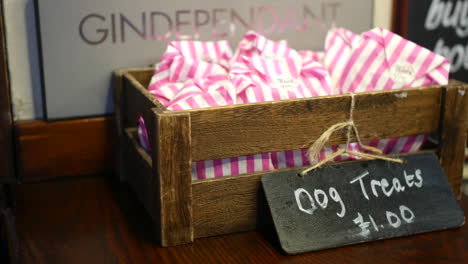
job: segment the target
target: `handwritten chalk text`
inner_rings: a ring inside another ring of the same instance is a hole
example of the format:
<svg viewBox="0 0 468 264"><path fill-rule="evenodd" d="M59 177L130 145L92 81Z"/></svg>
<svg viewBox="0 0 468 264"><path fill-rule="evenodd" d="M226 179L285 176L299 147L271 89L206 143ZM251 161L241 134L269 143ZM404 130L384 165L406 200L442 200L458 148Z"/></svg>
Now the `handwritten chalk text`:
<svg viewBox="0 0 468 264"><path fill-rule="evenodd" d="M398 193L404 192L412 188L418 189L423 187L423 175L420 169L409 170L407 169L402 171L400 177L385 178L375 179L371 178L370 172L366 170L350 180L349 183L352 187L357 184L360 192L365 200L388 198ZM344 218L347 211L345 204L337 189L333 187L329 187L328 192L318 188L311 190L300 188L295 189L294 194L295 200L299 211L307 214L312 215L319 209L325 210L330 206L329 199L330 199L340 206L336 214L339 218ZM387 223L379 225L373 216L369 214L365 217L359 212L356 212L357 216L351 221L359 227L359 235L366 237L370 235L372 231L378 232L386 227L398 228L403 224L409 224L414 222L416 216L410 208L404 205L400 205L397 210L386 210L383 216L376 218Z"/></svg>
<svg viewBox="0 0 468 264"><path fill-rule="evenodd" d="M365 199L369 200L368 190L370 189L372 194L376 197L383 193L385 196L389 197L395 192L404 192L407 186L409 188L413 187L422 188L423 180L421 170L417 169L412 175L404 170L404 175L406 186L402 185L401 181L396 177L392 178L391 183L385 178L379 180L373 179L367 182L363 179L370 174L366 171L349 182L352 184L359 182L360 187L363 195ZM368 186L366 189L366 185Z"/></svg>

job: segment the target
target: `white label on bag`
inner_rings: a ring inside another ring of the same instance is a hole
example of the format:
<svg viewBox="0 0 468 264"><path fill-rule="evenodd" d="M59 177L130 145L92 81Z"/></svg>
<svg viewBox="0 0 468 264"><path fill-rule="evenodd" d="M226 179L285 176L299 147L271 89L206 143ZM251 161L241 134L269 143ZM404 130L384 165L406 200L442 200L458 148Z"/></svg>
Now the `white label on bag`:
<svg viewBox="0 0 468 264"><path fill-rule="evenodd" d="M260 55L262 59L271 60L284 60L284 58L273 53L264 53Z"/></svg>
<svg viewBox="0 0 468 264"><path fill-rule="evenodd" d="M298 81L295 78L291 77L282 76L278 76L274 78L274 82L275 86L276 87L282 90L291 90L291 91L296 89L298 85Z"/></svg>
<svg viewBox="0 0 468 264"><path fill-rule="evenodd" d="M403 85L403 84L407 84L413 81L415 77L416 73L413 66L409 63L397 63L390 68L390 76L391 78L395 83Z"/></svg>

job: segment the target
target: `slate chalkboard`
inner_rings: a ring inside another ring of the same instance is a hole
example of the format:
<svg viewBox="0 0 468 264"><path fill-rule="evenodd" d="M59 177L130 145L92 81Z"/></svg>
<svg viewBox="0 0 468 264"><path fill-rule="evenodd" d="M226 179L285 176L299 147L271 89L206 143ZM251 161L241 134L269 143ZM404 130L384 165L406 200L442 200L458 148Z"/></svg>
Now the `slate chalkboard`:
<svg viewBox="0 0 468 264"><path fill-rule="evenodd" d="M417 1L407 1L407 17L406 34L408 39L433 51L447 58L451 61L451 67L450 78L468 82L468 15L467 11L468 5L468 1L432 0L419 0ZM402 19L398 16L393 19Z"/></svg>
<svg viewBox="0 0 468 264"><path fill-rule="evenodd" d="M407 161L403 165L379 160L349 163L318 168L302 178L297 173L301 170L295 170L267 174L262 177L262 184L282 249L288 254L294 254L407 235L462 226L464 222L464 215L457 203L444 173L435 155L427 153L401 157Z"/></svg>

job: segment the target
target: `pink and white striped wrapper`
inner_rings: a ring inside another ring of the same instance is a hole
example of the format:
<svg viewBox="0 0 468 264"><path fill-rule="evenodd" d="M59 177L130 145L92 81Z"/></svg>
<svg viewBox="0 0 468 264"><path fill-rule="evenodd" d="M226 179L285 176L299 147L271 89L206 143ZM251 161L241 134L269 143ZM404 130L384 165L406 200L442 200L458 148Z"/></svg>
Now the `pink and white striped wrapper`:
<svg viewBox="0 0 468 264"><path fill-rule="evenodd" d="M205 78L189 80L184 83L182 87L174 96L172 100L165 104L165 107L170 110L183 110L203 108L217 106L231 105L236 103L236 90L227 75L216 75L212 76L209 76Z"/></svg>
<svg viewBox="0 0 468 264"><path fill-rule="evenodd" d="M342 73L348 61L351 54L352 49L357 46L361 43L361 39L360 35L354 33L346 29L342 28L333 28L328 31L326 36L325 43L325 50L323 58L323 64L331 75L332 83L332 94L334 95L343 94L338 88L338 83Z"/></svg>
<svg viewBox="0 0 468 264"><path fill-rule="evenodd" d="M432 52L387 30L381 28L377 28L357 36L353 33L342 29L334 29L327 35L325 64L331 73L340 94L406 88L430 85L444 85L448 83L448 79L450 63L447 59ZM408 153L420 150L429 135L414 135L404 137L376 140L364 143L381 149L386 154Z"/></svg>
<svg viewBox="0 0 468 264"><path fill-rule="evenodd" d="M149 92L155 96L161 103L166 104L174 99L176 95L184 86L187 80L205 78L215 76L227 76L229 65L229 61L232 55L232 51L228 42L224 41L205 42L197 41L177 41L169 42L167 49L160 62L155 65L155 72L151 80L148 88Z"/></svg>
<svg viewBox="0 0 468 264"><path fill-rule="evenodd" d="M331 87L330 82L330 77L327 71L317 60L318 55L312 52L303 51L300 53L289 47L286 41L272 41L254 32L250 31L244 37L239 44L238 48L233 59L233 64L230 71L230 76L232 81L237 88L238 103L250 103L268 101L300 98L329 95Z"/></svg>
<svg viewBox="0 0 468 264"><path fill-rule="evenodd" d="M431 85L444 85L448 83L448 78L450 65L449 60L445 58L397 35L385 29L377 28L362 34L362 39L360 44L352 49L345 67L340 73L340 78L338 84L342 94L371 91L397 89Z"/></svg>

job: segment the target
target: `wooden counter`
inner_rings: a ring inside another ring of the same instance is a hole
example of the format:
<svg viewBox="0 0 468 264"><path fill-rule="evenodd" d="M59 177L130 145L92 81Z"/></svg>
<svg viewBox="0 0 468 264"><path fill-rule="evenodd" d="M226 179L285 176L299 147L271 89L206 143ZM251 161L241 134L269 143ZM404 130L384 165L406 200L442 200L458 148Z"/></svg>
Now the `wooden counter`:
<svg viewBox="0 0 468 264"><path fill-rule="evenodd" d="M196 240L193 244L167 248L158 247L151 239L151 223L140 204L126 186L98 177L85 177L72 179L20 185L18 190L17 228L20 241L20 257L23 263L54 263L81 264L130 263L134 264L145 263L312 263L374 263L468 263L468 227L407 237L382 241L294 256L285 256L275 249L259 232L247 232ZM468 213L468 197L463 195L461 205L464 211Z"/></svg>

